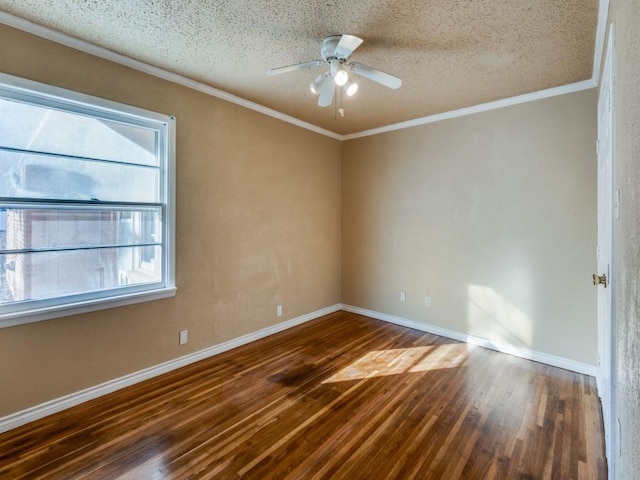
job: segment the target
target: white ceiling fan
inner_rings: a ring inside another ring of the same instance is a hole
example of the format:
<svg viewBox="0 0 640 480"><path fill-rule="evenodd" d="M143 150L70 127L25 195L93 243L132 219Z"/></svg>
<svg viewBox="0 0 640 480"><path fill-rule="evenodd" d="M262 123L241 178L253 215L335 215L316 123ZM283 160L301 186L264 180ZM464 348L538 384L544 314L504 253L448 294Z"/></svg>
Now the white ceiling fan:
<svg viewBox="0 0 640 480"><path fill-rule="evenodd" d="M358 84L349 78L349 72L359 75L392 89L398 89L402 84L402 80L397 77L360 63L348 61L352 54L364 41L355 35L342 34L344 35L332 35L325 38L321 48L321 54L322 60L315 60L271 69L267 71L267 75L275 75L328 64L330 69L325 73L317 76L310 86L312 92L318 95L318 105L322 107L330 106L333 102L335 86L343 87L348 96L355 94L358 88Z"/></svg>

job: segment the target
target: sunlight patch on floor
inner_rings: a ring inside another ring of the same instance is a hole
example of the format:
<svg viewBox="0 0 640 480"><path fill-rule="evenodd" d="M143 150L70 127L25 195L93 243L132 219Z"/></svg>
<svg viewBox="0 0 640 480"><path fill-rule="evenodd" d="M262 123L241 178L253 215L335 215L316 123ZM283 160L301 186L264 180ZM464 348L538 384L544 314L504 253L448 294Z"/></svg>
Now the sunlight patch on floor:
<svg viewBox="0 0 640 480"><path fill-rule="evenodd" d="M400 374L433 371L431 370L455 368L461 365L466 359L468 355L468 345L460 343L371 351L322 383L329 383Z"/></svg>

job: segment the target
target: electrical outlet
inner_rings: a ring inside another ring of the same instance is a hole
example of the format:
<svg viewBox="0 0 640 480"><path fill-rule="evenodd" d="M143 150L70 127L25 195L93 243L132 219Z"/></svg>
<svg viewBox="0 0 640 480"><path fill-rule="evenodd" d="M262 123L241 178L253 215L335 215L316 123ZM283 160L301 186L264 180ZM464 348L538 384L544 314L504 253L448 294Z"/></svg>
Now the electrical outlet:
<svg viewBox="0 0 640 480"><path fill-rule="evenodd" d="M277 316L280 317L284 314L283 313L282 305L278 305L277 308Z"/></svg>
<svg viewBox="0 0 640 480"><path fill-rule="evenodd" d="M188 343L188 330L181 330L179 334L179 345L184 345Z"/></svg>
<svg viewBox="0 0 640 480"><path fill-rule="evenodd" d="M405 302L406 300L406 293L405 291L401 291L400 294L400 300L401 302Z"/></svg>
<svg viewBox="0 0 640 480"><path fill-rule="evenodd" d="M425 296L425 307L430 307L431 305L431 297L427 296Z"/></svg>

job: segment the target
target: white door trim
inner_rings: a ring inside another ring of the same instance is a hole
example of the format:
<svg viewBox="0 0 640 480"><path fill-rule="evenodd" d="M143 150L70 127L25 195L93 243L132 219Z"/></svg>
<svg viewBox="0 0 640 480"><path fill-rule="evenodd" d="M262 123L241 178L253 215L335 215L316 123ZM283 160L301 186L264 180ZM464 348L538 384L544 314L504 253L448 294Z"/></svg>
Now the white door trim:
<svg viewBox="0 0 640 480"><path fill-rule="evenodd" d="M606 288L598 285L598 344L597 383L602 405L606 452L608 463L609 480L614 478L614 467L615 447L618 440L615 434L615 394L613 382L615 368L613 350L614 319L612 305L614 284L612 280L613 256L613 232L614 204L613 200L614 136L614 28L612 23L609 33L598 99L598 123L597 164L598 178L597 182L598 212L598 248L597 253L598 275L606 274L607 280Z"/></svg>

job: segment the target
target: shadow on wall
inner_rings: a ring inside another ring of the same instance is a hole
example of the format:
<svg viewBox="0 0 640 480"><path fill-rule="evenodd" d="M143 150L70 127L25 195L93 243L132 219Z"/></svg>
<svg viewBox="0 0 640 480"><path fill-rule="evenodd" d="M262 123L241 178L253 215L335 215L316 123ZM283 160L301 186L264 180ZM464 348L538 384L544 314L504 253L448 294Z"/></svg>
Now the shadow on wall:
<svg viewBox="0 0 640 480"><path fill-rule="evenodd" d="M532 322L528 315L523 312L490 287L478 285L468 285L468 332L472 335L487 339L497 344L504 343L517 347L532 349L533 345L533 327Z"/></svg>

